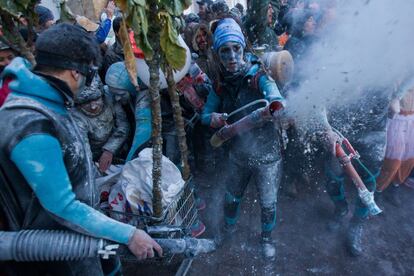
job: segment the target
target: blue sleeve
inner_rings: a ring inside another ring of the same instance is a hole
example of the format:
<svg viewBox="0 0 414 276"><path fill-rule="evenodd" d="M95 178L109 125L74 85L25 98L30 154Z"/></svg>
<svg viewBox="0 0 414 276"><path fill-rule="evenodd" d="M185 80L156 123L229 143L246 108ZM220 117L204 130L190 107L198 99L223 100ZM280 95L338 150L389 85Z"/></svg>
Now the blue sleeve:
<svg viewBox="0 0 414 276"><path fill-rule="evenodd" d="M45 134L36 134L27 137L20 141L13 149L11 153L11 158L30 186L45 209L52 214L63 220L74 229L79 229L94 237L102 238L114 241L119 243L126 244L135 231L135 227L114 220L76 199L63 159L61 147L57 139L52 136Z"/></svg>
<svg viewBox="0 0 414 276"><path fill-rule="evenodd" d="M284 107L286 103L284 98L281 94L275 82L275 81L269 79L266 75L262 75L259 80L259 86L260 90L264 95L266 100L270 102L275 101L281 101Z"/></svg>
<svg viewBox="0 0 414 276"><path fill-rule="evenodd" d="M211 113L216 112L219 110L220 105L221 101L217 94L213 91L211 90L209 94L208 95L207 100L204 106L201 116L201 120L202 124L206 125L210 125L211 117Z"/></svg>
<svg viewBox="0 0 414 276"><path fill-rule="evenodd" d="M112 24L110 19L105 19L100 25L97 31L96 32L96 37L99 44L104 43L109 33L111 28L111 24Z"/></svg>
<svg viewBox="0 0 414 276"><path fill-rule="evenodd" d="M146 142L151 138L152 130L151 120L152 122L151 109L147 107L145 108L137 108L135 112L135 116L136 126L133 142L126 161L130 161L133 157L137 150Z"/></svg>

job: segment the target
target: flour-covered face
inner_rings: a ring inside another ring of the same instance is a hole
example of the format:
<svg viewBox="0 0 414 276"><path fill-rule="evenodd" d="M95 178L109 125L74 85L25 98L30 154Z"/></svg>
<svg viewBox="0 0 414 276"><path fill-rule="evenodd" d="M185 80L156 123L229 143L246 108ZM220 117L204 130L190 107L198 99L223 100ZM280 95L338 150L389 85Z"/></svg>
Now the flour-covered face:
<svg viewBox="0 0 414 276"><path fill-rule="evenodd" d="M116 94L115 97L115 101L121 103L122 105L126 105L129 101L130 97L129 93L126 90L125 93Z"/></svg>
<svg viewBox="0 0 414 276"><path fill-rule="evenodd" d="M232 73L236 73L241 70L244 64L243 55L243 49L242 45L236 42L228 42L219 48L218 53L219 58L222 65L228 72Z"/></svg>
<svg viewBox="0 0 414 276"><path fill-rule="evenodd" d="M91 114L99 114L102 110L104 106L104 102L102 97L101 96L100 98L93 100L81 105L81 110Z"/></svg>
<svg viewBox="0 0 414 276"><path fill-rule="evenodd" d="M121 105L123 105L127 104L130 100L130 93L126 90L118 88L109 87L109 91L110 91L114 98L115 102L121 103Z"/></svg>

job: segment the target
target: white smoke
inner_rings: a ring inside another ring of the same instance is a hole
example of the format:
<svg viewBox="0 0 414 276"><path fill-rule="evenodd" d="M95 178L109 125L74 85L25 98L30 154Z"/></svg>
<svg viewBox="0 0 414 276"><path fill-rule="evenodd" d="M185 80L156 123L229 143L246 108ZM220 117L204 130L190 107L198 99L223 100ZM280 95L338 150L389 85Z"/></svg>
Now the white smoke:
<svg viewBox="0 0 414 276"><path fill-rule="evenodd" d="M366 88L385 88L391 94L396 83L406 77L407 73L414 65L414 34L413 30L414 22L414 0L345 0L339 2L336 9L336 16L334 20L308 52L302 64L300 69L305 77L297 91L289 96L289 109L296 117L307 116L314 112L316 107L326 106L328 108L358 103Z"/></svg>

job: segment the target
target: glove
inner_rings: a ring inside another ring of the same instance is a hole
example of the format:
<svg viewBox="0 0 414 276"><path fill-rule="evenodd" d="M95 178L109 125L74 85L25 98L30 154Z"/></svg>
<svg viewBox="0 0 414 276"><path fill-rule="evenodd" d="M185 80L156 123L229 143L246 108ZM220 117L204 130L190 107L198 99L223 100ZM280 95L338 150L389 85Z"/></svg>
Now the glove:
<svg viewBox="0 0 414 276"><path fill-rule="evenodd" d="M101 172L105 172L109 167L112 163L113 155L111 152L104 150L99 160L99 169Z"/></svg>
<svg viewBox="0 0 414 276"><path fill-rule="evenodd" d="M277 120L281 122L282 118L286 117L286 114L283 103L279 101L272 101L269 105L268 107L272 116L272 118Z"/></svg>
<svg viewBox="0 0 414 276"><path fill-rule="evenodd" d="M219 128L225 125L226 123L227 118L228 114L226 113L217 113L213 112L211 115L210 127L215 128Z"/></svg>

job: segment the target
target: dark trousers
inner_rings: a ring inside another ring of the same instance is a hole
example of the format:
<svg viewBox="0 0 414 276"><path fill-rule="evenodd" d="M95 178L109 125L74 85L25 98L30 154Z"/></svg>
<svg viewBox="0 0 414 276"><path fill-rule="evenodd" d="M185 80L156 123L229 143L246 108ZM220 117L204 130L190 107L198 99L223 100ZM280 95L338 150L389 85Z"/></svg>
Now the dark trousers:
<svg viewBox="0 0 414 276"><path fill-rule="evenodd" d="M230 174L226 182L227 191L225 197L224 212L226 224L235 224L237 221L239 211L240 203L248 184L251 178L254 182L258 191L261 210L262 235L267 235L272 231L276 224L276 211L277 195L281 177L282 161L278 160L273 162L264 163L254 160L236 160L230 157L230 162L228 172Z"/></svg>

